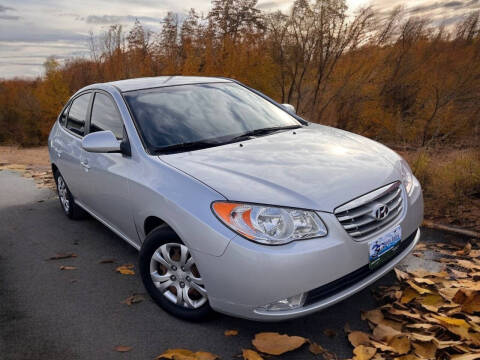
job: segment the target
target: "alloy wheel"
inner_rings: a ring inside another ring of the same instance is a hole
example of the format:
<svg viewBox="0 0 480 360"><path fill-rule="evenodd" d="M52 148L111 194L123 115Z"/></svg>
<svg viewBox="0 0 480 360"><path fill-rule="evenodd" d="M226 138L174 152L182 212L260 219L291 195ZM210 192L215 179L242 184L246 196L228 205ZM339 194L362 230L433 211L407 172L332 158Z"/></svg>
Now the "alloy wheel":
<svg viewBox="0 0 480 360"><path fill-rule="evenodd" d="M66 213L68 213L70 209L70 202L68 198L68 190L62 176L59 176L57 180L57 188L59 197L63 207Z"/></svg>
<svg viewBox="0 0 480 360"><path fill-rule="evenodd" d="M193 259L188 249L185 245L177 243L168 243L159 247L153 254L150 263L150 275L154 284L161 293L170 301L175 304L186 308L195 309L199 308L207 302L207 293L204 287L203 280L200 275Z"/></svg>

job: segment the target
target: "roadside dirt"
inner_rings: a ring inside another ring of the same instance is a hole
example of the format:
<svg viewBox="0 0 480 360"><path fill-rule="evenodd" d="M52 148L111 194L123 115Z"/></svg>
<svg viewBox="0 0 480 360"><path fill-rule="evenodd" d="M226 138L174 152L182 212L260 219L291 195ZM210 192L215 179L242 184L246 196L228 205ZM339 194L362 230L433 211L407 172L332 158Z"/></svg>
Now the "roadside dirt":
<svg viewBox="0 0 480 360"><path fill-rule="evenodd" d="M0 170L10 170L20 172L25 178L33 178L39 188L49 188L53 190L55 189L55 184L50 165L47 147L25 148L21 148L5 146L0 146Z"/></svg>
<svg viewBox="0 0 480 360"><path fill-rule="evenodd" d="M0 146L0 166L11 164L19 164L28 166L32 166L38 168L49 168L50 166L48 151L47 147L22 148L9 146Z"/></svg>

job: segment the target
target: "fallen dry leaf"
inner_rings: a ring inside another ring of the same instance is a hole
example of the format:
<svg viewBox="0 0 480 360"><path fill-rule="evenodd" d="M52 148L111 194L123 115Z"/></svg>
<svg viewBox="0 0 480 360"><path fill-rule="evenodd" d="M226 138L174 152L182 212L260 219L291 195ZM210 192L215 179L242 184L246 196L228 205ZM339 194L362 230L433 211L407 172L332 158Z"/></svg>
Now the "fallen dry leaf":
<svg viewBox="0 0 480 360"><path fill-rule="evenodd" d="M433 272L423 269L418 269L414 270L408 271L411 275L417 278L433 277L434 278L444 278L448 276L448 274L444 271L437 272Z"/></svg>
<svg viewBox="0 0 480 360"><path fill-rule="evenodd" d="M469 296L467 298L462 305L461 311L471 314L475 313L480 312L480 294L476 292L474 293L473 293Z"/></svg>
<svg viewBox="0 0 480 360"><path fill-rule="evenodd" d="M406 327L415 329L419 329L428 330L435 326L435 325L427 323L415 323L413 324L407 324Z"/></svg>
<svg viewBox="0 0 480 360"><path fill-rule="evenodd" d="M433 314L432 317L433 317L441 322L449 325L465 327L465 328L469 328L471 326L463 319L461 319L449 317L438 315Z"/></svg>
<svg viewBox="0 0 480 360"><path fill-rule="evenodd" d="M432 293L432 291L428 289L421 287L415 284L413 281L409 280L408 279L407 284L409 284L417 293L424 295L422 294Z"/></svg>
<svg viewBox="0 0 480 360"><path fill-rule="evenodd" d="M116 268L116 271L124 275L134 275L135 273L133 269L134 269L134 265L132 264L124 264L126 265L122 265Z"/></svg>
<svg viewBox="0 0 480 360"><path fill-rule="evenodd" d="M406 310L401 310L393 307L389 307L388 310L389 314L401 316L406 318L410 318L418 320L421 320L422 316L412 311Z"/></svg>
<svg viewBox="0 0 480 360"><path fill-rule="evenodd" d="M331 338L335 337L337 334L335 330L329 329L325 329L323 332L324 335Z"/></svg>
<svg viewBox="0 0 480 360"><path fill-rule="evenodd" d="M440 340L434 337L433 340L432 340L439 349L443 349L451 347L457 345L462 345L463 342L461 341L449 340Z"/></svg>
<svg viewBox="0 0 480 360"><path fill-rule="evenodd" d="M443 288L438 290L439 294L447 300L451 301L457 292L458 290L454 288Z"/></svg>
<svg viewBox="0 0 480 360"><path fill-rule="evenodd" d="M244 360L263 360L263 357L255 351L250 349L242 349L242 355Z"/></svg>
<svg viewBox="0 0 480 360"><path fill-rule="evenodd" d="M398 356L400 357L395 357L395 360L419 360L419 357L415 356L417 355L411 354L406 354L408 355Z"/></svg>
<svg viewBox="0 0 480 360"><path fill-rule="evenodd" d="M364 312L361 313L361 319L363 320L367 320L377 325L384 320L384 317L382 311L378 309L373 309L375 310L372 310Z"/></svg>
<svg viewBox="0 0 480 360"><path fill-rule="evenodd" d="M480 270L480 265L468 260L458 259L456 260L456 264L466 269L471 269L471 270L475 269L476 270Z"/></svg>
<svg viewBox="0 0 480 360"><path fill-rule="evenodd" d="M431 285L435 285L435 282L428 278L421 278L417 277L413 279L417 284L424 284Z"/></svg>
<svg viewBox="0 0 480 360"><path fill-rule="evenodd" d="M402 295L400 301L402 304L406 304L412 301L413 300L418 296L419 296L419 293L413 289L409 287L404 290Z"/></svg>
<svg viewBox="0 0 480 360"><path fill-rule="evenodd" d="M348 340L349 340L353 347L357 347L360 345L369 345L370 343L370 338L368 334L364 332L358 331L352 331L348 336Z"/></svg>
<svg viewBox="0 0 480 360"><path fill-rule="evenodd" d="M254 339L252 341L253 346L258 350L263 353L274 355L280 355L286 352L294 350L302 346L307 341L305 338L297 336L290 336L273 332L265 332L256 334Z"/></svg>
<svg viewBox="0 0 480 360"><path fill-rule="evenodd" d="M115 259L104 259L100 261L99 260L99 264L104 264L115 263Z"/></svg>
<svg viewBox="0 0 480 360"><path fill-rule="evenodd" d="M391 347L387 345L382 342L371 340L370 343L370 345L374 347L378 350L384 352L392 352L393 354L394 350Z"/></svg>
<svg viewBox="0 0 480 360"><path fill-rule="evenodd" d="M437 346L432 342L413 342L414 352L416 354L421 358L430 360L430 359L434 360L437 349Z"/></svg>
<svg viewBox="0 0 480 360"><path fill-rule="evenodd" d="M124 303L130 306L133 304L139 303L145 300L144 296L143 296L140 294L133 294L125 299L125 300L121 302Z"/></svg>
<svg viewBox="0 0 480 360"><path fill-rule="evenodd" d="M449 268L449 271L454 277L456 279L468 278L469 276L469 274L465 272L456 270L451 268Z"/></svg>
<svg viewBox="0 0 480 360"><path fill-rule="evenodd" d="M480 359L480 352L476 353L470 354L452 355L451 360L471 360Z"/></svg>
<svg viewBox="0 0 480 360"><path fill-rule="evenodd" d="M472 244L469 242L468 242L463 249L455 252L456 255L469 255L472 249Z"/></svg>
<svg viewBox="0 0 480 360"><path fill-rule="evenodd" d="M439 295L435 294L430 294L418 299L418 302L427 310L436 313L440 307L442 307L445 303L445 301L443 297Z"/></svg>
<svg viewBox="0 0 480 360"><path fill-rule="evenodd" d="M410 346L410 341L407 336L403 335L397 335L392 338L388 343L388 345L392 348L394 352L400 355L402 355L407 354L410 350L411 344Z"/></svg>
<svg viewBox="0 0 480 360"><path fill-rule="evenodd" d="M224 333L225 336L234 336L238 335L238 330L225 330Z"/></svg>
<svg viewBox="0 0 480 360"><path fill-rule="evenodd" d="M448 330L449 331L456 335L458 335L461 339L466 340L470 340L469 328L468 328L461 326L455 326L447 325L446 327Z"/></svg>
<svg viewBox="0 0 480 360"><path fill-rule="evenodd" d="M405 272L401 270L397 269L399 268L394 268L394 271L398 280L400 281L407 280L409 279L409 275Z"/></svg>
<svg viewBox="0 0 480 360"><path fill-rule="evenodd" d="M376 340L383 341L388 341L393 338L393 337L401 334L401 332L397 330L383 324L380 324L374 328L373 332L373 336Z"/></svg>
<svg viewBox="0 0 480 360"><path fill-rule="evenodd" d="M56 255L49 258L49 260L57 260L61 259L74 258L78 256L74 253L66 253L64 254L56 254Z"/></svg>
<svg viewBox="0 0 480 360"><path fill-rule="evenodd" d="M376 352L376 348L363 345L359 345L359 346L354 348L353 352L355 356L354 356L353 360L368 360L372 359Z"/></svg>
<svg viewBox="0 0 480 360"><path fill-rule="evenodd" d="M133 348L129 346L125 346L119 345L119 346L114 347L115 351L120 352L128 352L132 350Z"/></svg>
<svg viewBox="0 0 480 360"><path fill-rule="evenodd" d="M316 343L310 341L309 350L312 354L317 355L321 354L325 352L325 349L320 345Z"/></svg>
<svg viewBox="0 0 480 360"><path fill-rule="evenodd" d="M200 351L198 352L192 352L191 350L183 349L168 349L167 351L160 355L155 358L156 359L185 360L215 360L219 358L217 355L207 352Z"/></svg>
<svg viewBox="0 0 480 360"><path fill-rule="evenodd" d="M63 265L59 267L61 271L62 270L75 270L78 268L74 266L67 266Z"/></svg>
<svg viewBox="0 0 480 360"><path fill-rule="evenodd" d="M215 360L220 358L216 355L208 352L199 351L195 353L195 360Z"/></svg>

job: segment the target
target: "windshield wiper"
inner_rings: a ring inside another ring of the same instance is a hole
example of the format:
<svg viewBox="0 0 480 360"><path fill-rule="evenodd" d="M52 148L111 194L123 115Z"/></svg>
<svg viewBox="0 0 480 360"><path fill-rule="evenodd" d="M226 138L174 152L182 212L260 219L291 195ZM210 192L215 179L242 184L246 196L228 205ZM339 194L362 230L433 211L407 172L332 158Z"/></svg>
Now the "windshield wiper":
<svg viewBox="0 0 480 360"><path fill-rule="evenodd" d="M240 135L234 137L229 140L231 141L237 141L246 138L254 136L265 135L274 132L282 130L296 129L302 127L302 125L292 125L290 126L286 126L270 127L257 129L249 131L246 132Z"/></svg>
<svg viewBox="0 0 480 360"><path fill-rule="evenodd" d="M196 141L198 142L188 142L170 145L159 147L155 147L150 149L154 154L162 153L166 153L182 151L186 151L197 150L217 146L223 144L218 142Z"/></svg>
<svg viewBox="0 0 480 360"><path fill-rule="evenodd" d="M282 130L296 129L302 127L302 125L290 125L292 126L274 127L270 127L257 129L249 131L237 136L228 139L224 141L204 141L188 142L176 144L150 148L150 152L157 154L162 154L176 152L189 151L202 149L212 147L223 145L249 138L249 137L263 135Z"/></svg>

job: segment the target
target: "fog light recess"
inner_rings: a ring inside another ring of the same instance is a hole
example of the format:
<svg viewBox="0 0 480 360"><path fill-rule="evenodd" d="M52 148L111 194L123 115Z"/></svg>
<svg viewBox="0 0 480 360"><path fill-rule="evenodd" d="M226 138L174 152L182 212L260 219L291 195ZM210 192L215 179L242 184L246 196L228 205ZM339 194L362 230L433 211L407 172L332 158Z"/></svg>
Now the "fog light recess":
<svg viewBox="0 0 480 360"><path fill-rule="evenodd" d="M258 310L263 311L283 311L296 309L302 307L305 301L306 297L306 293L302 293L297 295L284 299L279 300L269 304L259 307Z"/></svg>

